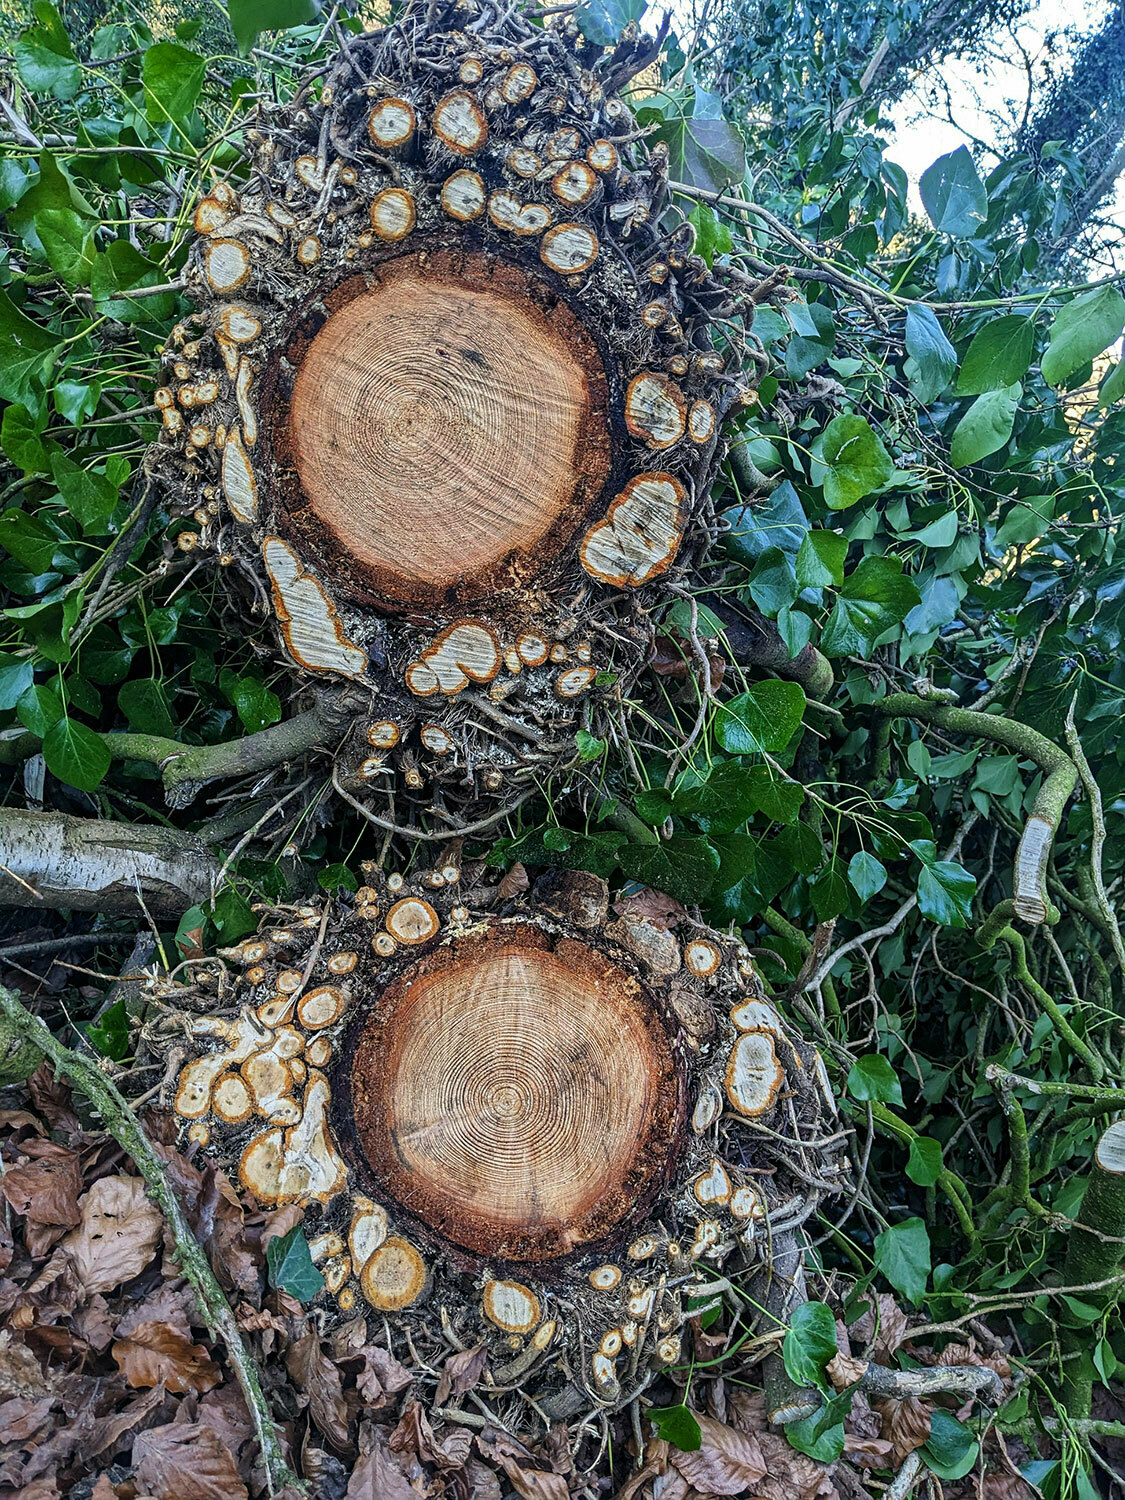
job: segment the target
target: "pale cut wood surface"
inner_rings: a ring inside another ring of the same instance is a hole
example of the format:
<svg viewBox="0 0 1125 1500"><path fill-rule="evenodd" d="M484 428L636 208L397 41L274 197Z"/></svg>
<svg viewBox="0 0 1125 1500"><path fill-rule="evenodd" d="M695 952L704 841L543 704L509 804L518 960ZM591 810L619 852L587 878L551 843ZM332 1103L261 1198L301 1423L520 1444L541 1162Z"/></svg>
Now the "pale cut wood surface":
<svg viewBox="0 0 1125 1500"><path fill-rule="evenodd" d="M486 943L416 977L395 1000L373 1046L364 1038L357 1049L352 1084L358 1134L365 1154L394 1196L432 1227L477 1251L531 1260L565 1253L610 1228L634 1206L638 1192L667 1166L668 1095L676 1089L665 1031L626 974L578 943L570 944L564 956L510 941Z"/></svg>
<svg viewBox="0 0 1125 1500"><path fill-rule="evenodd" d="M383 589L400 598L416 598L492 572L511 554L533 556L582 488L588 493L591 479L587 433L602 417L592 411L589 372L592 347L565 308L545 316L518 281L501 289L410 265L343 306L331 316L304 354L292 394L290 430L301 486L314 515L343 551L363 563Z"/></svg>

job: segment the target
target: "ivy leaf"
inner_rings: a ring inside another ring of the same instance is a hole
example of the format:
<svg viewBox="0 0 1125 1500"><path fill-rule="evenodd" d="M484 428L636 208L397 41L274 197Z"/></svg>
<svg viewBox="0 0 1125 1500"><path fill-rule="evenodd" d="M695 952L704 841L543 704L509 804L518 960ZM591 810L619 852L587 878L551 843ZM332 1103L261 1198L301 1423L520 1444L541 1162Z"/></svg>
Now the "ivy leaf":
<svg viewBox="0 0 1125 1500"><path fill-rule="evenodd" d="M86 533L101 534L100 529L113 511L117 502L117 489L107 477L82 467L60 451L52 456L52 473L69 511L73 514Z"/></svg>
<svg viewBox="0 0 1125 1500"><path fill-rule="evenodd" d="M941 1144L935 1139L924 1136L916 1136L911 1140L906 1168L906 1173L910 1180L920 1186L926 1187L934 1185L943 1171L943 1154Z"/></svg>
<svg viewBox="0 0 1125 1500"><path fill-rule="evenodd" d="M906 310L905 345L914 367L909 376L911 389L918 401L926 406L944 391L957 367L956 352L932 310L922 305L912 305Z"/></svg>
<svg viewBox="0 0 1125 1500"><path fill-rule="evenodd" d="M847 1092L853 1098L860 1101L874 1101L901 1105L904 1103L899 1080L889 1060L881 1054L868 1054L856 1060L849 1071L847 1082Z"/></svg>
<svg viewBox="0 0 1125 1500"><path fill-rule="evenodd" d="M289 1294L301 1303L311 1302L324 1288L325 1282L323 1274L313 1263L310 1250L301 1225L297 1224L285 1234L271 1239L266 1246L266 1258L270 1285Z"/></svg>
<svg viewBox="0 0 1125 1500"><path fill-rule="evenodd" d="M311 22L318 15L319 7L314 0L229 0L229 17L241 56L248 55L260 32L265 31L290 29Z"/></svg>
<svg viewBox="0 0 1125 1500"><path fill-rule="evenodd" d="M816 1301L807 1301L796 1307L784 1339L782 1353L786 1371L792 1380L800 1387L814 1386L826 1390L825 1366L837 1354L837 1334L834 1314L826 1304Z"/></svg>
<svg viewBox="0 0 1125 1500"><path fill-rule="evenodd" d="M862 559L840 587L833 611L821 634L820 648L828 656L870 655L877 641L884 633L902 622L922 600L914 580L903 573L901 559L884 556L869 556Z"/></svg>
<svg viewBox="0 0 1125 1500"><path fill-rule="evenodd" d="M335 863L327 866L318 872L317 880L320 888L326 891L333 892L344 890L353 892L359 889L359 881L344 863Z"/></svg>
<svg viewBox="0 0 1125 1500"><path fill-rule="evenodd" d="M154 678L133 680L123 684L118 693L118 705L132 728L141 733L170 738L174 737L176 730L163 684Z"/></svg>
<svg viewBox="0 0 1125 1500"><path fill-rule="evenodd" d="M659 1436L684 1453L698 1451L702 1445L702 1431L697 1418L683 1403L674 1406L649 1408L647 1416L656 1425Z"/></svg>
<svg viewBox="0 0 1125 1500"><path fill-rule="evenodd" d="M32 687L34 679L34 668L31 659L19 660L7 655L0 654L0 711L9 711L15 708L26 692Z"/></svg>
<svg viewBox="0 0 1125 1500"><path fill-rule="evenodd" d="M52 95L61 101L72 99L81 86L81 69L76 60L74 50L57 9L46 0L36 0L34 12L40 24L23 33L15 42L13 49L17 70L22 81L31 93Z"/></svg>
<svg viewBox="0 0 1125 1500"><path fill-rule="evenodd" d="M914 1217L892 1226L875 1237L874 1264L895 1289L917 1306L924 1297L931 1266L931 1249L926 1225L922 1219Z"/></svg>
<svg viewBox="0 0 1125 1500"><path fill-rule="evenodd" d="M258 918L246 897L233 886L228 885L214 898L209 915L225 945L236 943L243 937L257 930Z"/></svg>
<svg viewBox="0 0 1125 1500"><path fill-rule="evenodd" d="M1031 318L1014 313L993 319L977 332L968 346L957 381L956 390L957 395L977 395L1007 388L1021 381L1029 368L1034 345L1034 324Z"/></svg>
<svg viewBox="0 0 1125 1500"><path fill-rule="evenodd" d="M766 550L757 561L748 583L747 590L758 609L769 618L773 618L784 608L794 603L799 593L793 562L790 556L774 546Z"/></svg>
<svg viewBox="0 0 1125 1500"><path fill-rule="evenodd" d="M128 1017L124 1001L119 999L107 1009L97 1022L88 1023L85 1028L87 1038L92 1046L103 1056L120 1063L128 1054L130 1041Z"/></svg>
<svg viewBox="0 0 1125 1500"><path fill-rule="evenodd" d="M88 223L70 208L46 208L35 216L35 226L49 265L67 285L75 287L87 284L92 270L94 255L94 237Z"/></svg>
<svg viewBox="0 0 1125 1500"><path fill-rule="evenodd" d="M64 706L57 692L45 684L32 684L20 698L16 706L19 720L29 731L42 739L47 733L64 716Z"/></svg>
<svg viewBox="0 0 1125 1500"><path fill-rule="evenodd" d="M881 440L864 417L845 413L833 418L824 431L813 443L812 450L817 462L814 466L813 481L822 482L825 502L831 510L843 509L885 485L895 473L895 467Z"/></svg>
<svg viewBox="0 0 1125 1500"><path fill-rule="evenodd" d="M90 288L98 314L126 323L157 322L170 316L175 305L174 294L162 294L137 300L128 297L128 292L144 287L157 286L169 280L166 272L142 254L125 238L112 242L104 251L96 255L90 277Z"/></svg>
<svg viewBox="0 0 1125 1500"><path fill-rule="evenodd" d="M971 906L976 888L976 877L957 863L949 861L936 861L921 870L918 881L918 906L923 915L939 925L954 928L966 928L971 920Z"/></svg>
<svg viewBox="0 0 1125 1500"><path fill-rule="evenodd" d="M819 1410L808 1417L785 1426L785 1437L792 1447L822 1464L832 1464L839 1458L844 1448L845 1432L843 1420L852 1408L853 1388L849 1387L827 1399Z"/></svg>
<svg viewBox="0 0 1125 1500"><path fill-rule="evenodd" d="M1116 363L1105 377L1099 390L1098 401L1098 410L1103 410L1125 397L1125 359Z"/></svg>
<svg viewBox="0 0 1125 1500"><path fill-rule="evenodd" d="M578 729L576 733L576 745L581 761L588 762L599 759L605 754L608 744L606 740L595 736L585 729Z"/></svg>
<svg viewBox="0 0 1125 1500"><path fill-rule="evenodd" d="M951 461L956 468L963 468L979 461L1004 447L1010 439L1022 394L1022 385L1016 383L999 390L990 391L977 397L962 418L953 434L950 450Z"/></svg>
<svg viewBox="0 0 1125 1500"><path fill-rule="evenodd" d="M817 873L810 886L810 895L817 920L822 923L830 921L842 915L852 903L847 882L842 871L842 862L834 857Z"/></svg>
<svg viewBox="0 0 1125 1500"><path fill-rule="evenodd" d="M47 731L43 739L43 755L48 770L61 781L81 791L92 792L101 782L110 768L111 756L102 736L75 720L64 717Z"/></svg>
<svg viewBox="0 0 1125 1500"><path fill-rule="evenodd" d="M1073 373L1092 360L1118 338L1125 324L1125 299L1116 286L1111 284L1100 287L1077 298L1060 309L1051 327L1048 347L1041 361L1042 375L1049 385L1058 386Z"/></svg>
<svg viewBox="0 0 1125 1500"><path fill-rule="evenodd" d="M961 1478L972 1469L979 1455L979 1443L972 1431L951 1413L935 1406L930 1415L930 1436L920 1451L927 1465L939 1478L949 1481Z"/></svg>
<svg viewBox="0 0 1125 1500"><path fill-rule="evenodd" d="M705 837L675 836L657 844L628 844L618 851L618 860L625 875L677 900L694 904L706 899L713 886L720 862L718 851Z"/></svg>
<svg viewBox="0 0 1125 1500"><path fill-rule="evenodd" d="M145 49L142 66L142 79L145 91L145 111L147 120L154 125L186 119L198 101L206 71L206 58L174 42L161 41Z"/></svg>
<svg viewBox="0 0 1125 1500"><path fill-rule="evenodd" d="M248 676L235 677L230 674L233 679L229 686L224 684L224 690L228 693L244 728L250 733L255 733L281 720L281 706L279 698L258 679Z"/></svg>
<svg viewBox="0 0 1125 1500"><path fill-rule="evenodd" d="M871 899L881 891L887 882L888 873L881 861L867 851L858 851L850 860L848 866L848 878L861 900L865 902Z"/></svg>
<svg viewBox="0 0 1125 1500"><path fill-rule="evenodd" d="M936 160L922 175L919 182L919 189L923 204L935 228L956 237L968 237L975 233L987 218L988 196L968 149L963 145Z"/></svg>
<svg viewBox="0 0 1125 1500"><path fill-rule="evenodd" d="M696 253L701 256L709 267L713 265L716 254L729 254L733 248L733 241L728 227L707 204L697 203L688 216L690 222L696 227Z"/></svg>
<svg viewBox="0 0 1125 1500"><path fill-rule="evenodd" d="M726 546L731 555L749 567L771 547L796 555L809 528L808 519L794 486L787 480L777 485L763 504L750 504L734 507L724 514L730 528L726 538Z"/></svg>
<svg viewBox="0 0 1125 1500"><path fill-rule="evenodd" d="M50 471L50 462L41 434L45 421L45 416L32 415L23 404L12 404L5 408L0 426L0 447L8 458L27 474L46 473Z"/></svg>
<svg viewBox="0 0 1125 1500"><path fill-rule="evenodd" d="M844 567L849 545L846 537L840 533L829 530L819 529L808 532L801 542L796 559L796 580L801 589L839 586L843 581Z"/></svg>
<svg viewBox="0 0 1125 1500"><path fill-rule="evenodd" d="M716 894L711 903L712 914L719 926L731 921L743 924L762 911L791 880L797 862L790 857L782 836L770 841L750 834L733 834L716 840L721 857ZM797 828L783 830L785 835L795 833Z"/></svg>
<svg viewBox="0 0 1125 1500"><path fill-rule="evenodd" d="M769 767L762 765L747 765L740 761L726 761L713 766L706 780L693 787L674 793L674 813L692 817L705 834L730 834L756 812L762 812L772 821L793 822L805 797L801 785L774 776Z"/></svg>
<svg viewBox="0 0 1125 1500"><path fill-rule="evenodd" d="M776 755L785 749L802 720L806 696L799 684L771 679L753 685L749 690L717 708L715 718L715 737L723 749L734 754L762 753Z"/></svg>

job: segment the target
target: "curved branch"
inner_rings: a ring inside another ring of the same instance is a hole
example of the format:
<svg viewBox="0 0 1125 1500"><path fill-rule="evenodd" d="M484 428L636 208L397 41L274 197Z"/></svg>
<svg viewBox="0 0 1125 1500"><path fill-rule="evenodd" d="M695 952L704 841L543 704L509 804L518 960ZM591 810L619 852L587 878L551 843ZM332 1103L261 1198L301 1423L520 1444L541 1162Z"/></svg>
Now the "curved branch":
<svg viewBox="0 0 1125 1500"><path fill-rule="evenodd" d="M1047 890L1047 873L1052 844L1066 804L1078 784L1078 769L1068 752L1030 726L1006 717L958 707L946 702L901 691L871 706L880 717L900 717L933 724L949 731L991 741L1034 761L1045 774L1019 843L1013 869L1013 905L1015 915L1032 925L1047 921L1051 910Z"/></svg>

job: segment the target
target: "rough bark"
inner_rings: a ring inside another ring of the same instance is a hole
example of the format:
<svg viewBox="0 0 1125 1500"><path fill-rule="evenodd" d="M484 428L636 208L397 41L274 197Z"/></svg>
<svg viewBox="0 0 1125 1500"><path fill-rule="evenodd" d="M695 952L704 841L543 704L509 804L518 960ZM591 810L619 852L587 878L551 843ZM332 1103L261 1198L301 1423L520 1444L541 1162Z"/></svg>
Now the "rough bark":
<svg viewBox="0 0 1125 1500"><path fill-rule="evenodd" d="M194 835L169 828L79 818L60 813L0 809L0 904L136 915L144 908L163 918L180 916L191 905L208 900L221 865L209 848Z"/></svg>
<svg viewBox="0 0 1125 1500"><path fill-rule="evenodd" d="M277 909L260 932L226 953L227 967L204 966L146 1041L158 1050L189 1045L171 1100L187 1136L268 1206L297 1203L327 1284L321 1299L326 1317L403 1317L421 1359L448 1345L488 1345L496 1385L523 1388L554 1410L623 1403L682 1355L680 1329L692 1293L724 1269L767 1264L773 1242L840 1181L839 1143L819 1147L833 1103L819 1058L767 1002L744 947L687 922L677 935L644 922L608 921L605 892L590 875L551 875L542 893L507 901L478 873L463 885L456 850L406 879L373 871L353 904ZM799 1177L788 1166L792 1153L805 1164Z"/></svg>
<svg viewBox="0 0 1125 1500"><path fill-rule="evenodd" d="M1081 1295L1096 1306L1108 1306L1119 1298L1120 1287L1099 1285L1111 1280L1125 1257L1125 1121L1118 1121L1104 1131L1095 1149L1090 1176L1074 1228L1070 1233L1063 1271L1063 1285L1096 1288ZM1064 1367L1064 1402L1068 1417L1089 1417L1093 1372L1089 1359L1089 1325L1064 1331L1064 1351L1071 1355Z"/></svg>
<svg viewBox="0 0 1125 1500"><path fill-rule="evenodd" d="M574 756L574 728L613 710L646 659L661 580L680 575L704 553L714 526L708 502L724 414L745 399L738 334L726 323L724 353L712 348L711 327L728 298L694 249L694 227L666 203L666 156L645 146L629 109L615 93L636 61L588 44L565 13L537 27L516 10L451 31L439 7L414 5L396 25L346 41L321 90L306 85L284 106L263 104L246 136L254 162L245 182L219 182L198 206L187 280L199 310L172 334L157 400L165 427L151 464L168 498L195 527L181 543L218 557L242 613L271 616L284 657L304 674L369 698L341 761L344 782L383 813L424 800L469 823L473 805L526 789Z"/></svg>

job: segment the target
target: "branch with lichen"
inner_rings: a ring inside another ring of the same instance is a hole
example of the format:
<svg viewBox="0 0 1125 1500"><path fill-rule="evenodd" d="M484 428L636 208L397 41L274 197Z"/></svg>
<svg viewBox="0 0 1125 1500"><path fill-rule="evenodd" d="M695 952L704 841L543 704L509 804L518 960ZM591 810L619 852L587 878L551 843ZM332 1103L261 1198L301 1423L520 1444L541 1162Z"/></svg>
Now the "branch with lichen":
<svg viewBox="0 0 1125 1500"><path fill-rule="evenodd" d="M0 1051L13 1040L35 1047L96 1108L106 1130L130 1156L145 1183L146 1191L163 1214L173 1236L175 1258L194 1291L211 1336L222 1340L247 1404L260 1445L268 1492L272 1495L291 1485L300 1495L307 1492L287 1465L280 1434L269 1409L259 1374L241 1336L233 1312L169 1182L161 1162L128 1102L98 1064L63 1045L40 1019L27 1010L15 995L0 987Z"/></svg>

